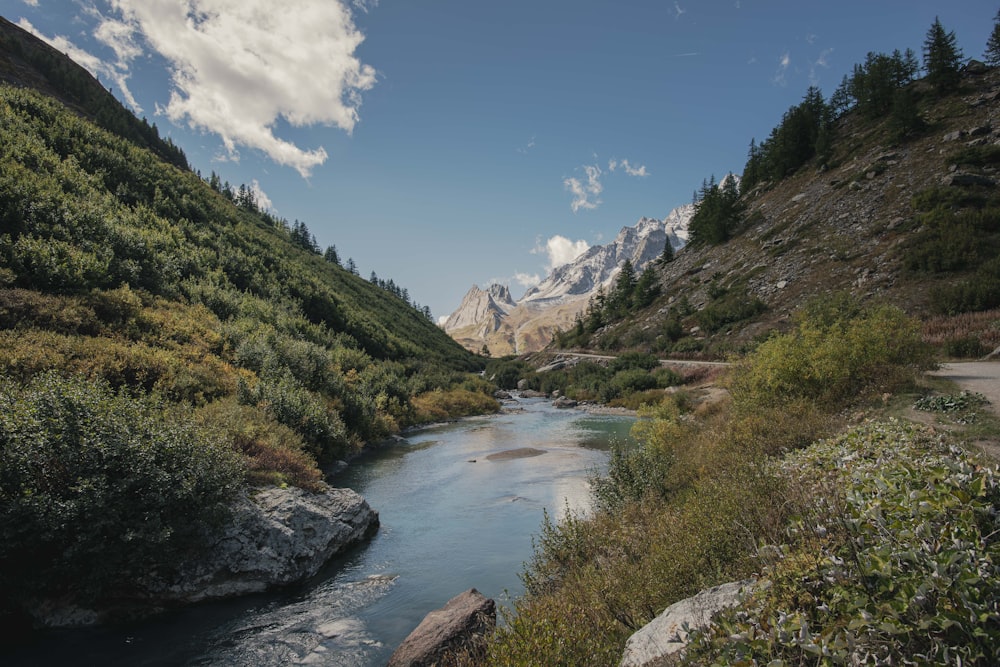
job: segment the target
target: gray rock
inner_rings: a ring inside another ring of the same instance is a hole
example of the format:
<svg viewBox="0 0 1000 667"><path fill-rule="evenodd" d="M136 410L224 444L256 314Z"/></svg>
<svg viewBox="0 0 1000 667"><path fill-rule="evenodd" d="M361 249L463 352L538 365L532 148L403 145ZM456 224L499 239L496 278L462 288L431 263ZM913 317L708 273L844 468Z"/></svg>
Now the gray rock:
<svg viewBox="0 0 1000 667"><path fill-rule="evenodd" d="M955 130L957 131L950 132L944 135L942 138L945 141L957 141L961 139L966 135L965 131L961 130Z"/></svg>
<svg viewBox="0 0 1000 667"><path fill-rule="evenodd" d="M230 597L294 583L314 575L331 557L374 533L379 524L378 515L360 495L351 490L330 488L323 492L313 493L295 487L265 489L250 497L245 495L238 500L230 520L212 539L207 555L187 564L170 583L152 581L149 587L152 597L172 601L193 602L205 599Z"/></svg>
<svg viewBox="0 0 1000 667"><path fill-rule="evenodd" d="M466 646L493 630L496 623L495 601L484 596L475 589L471 589L451 599L443 608L429 613L418 626L395 651L388 662L387 667L429 667L437 663L443 653Z"/></svg>
<svg viewBox="0 0 1000 667"><path fill-rule="evenodd" d="M520 391L527 389L528 384L528 380L526 379L520 379L517 383L517 389Z"/></svg>
<svg viewBox="0 0 1000 667"><path fill-rule="evenodd" d="M946 186L957 186L966 187L979 186L996 187L996 182L992 179L977 174L963 173L955 173L945 176L942 180L942 184Z"/></svg>
<svg viewBox="0 0 1000 667"><path fill-rule="evenodd" d="M578 405L577 401L564 396L557 398L553 403L553 406L557 408L564 409L573 408Z"/></svg>
<svg viewBox="0 0 1000 667"><path fill-rule="evenodd" d="M640 667L663 659L680 651L687 645L690 631L707 627L716 613L739 604L749 593L754 583L752 579L720 585L703 591L692 597L673 604L648 624L628 638L620 667Z"/></svg>
<svg viewBox="0 0 1000 667"><path fill-rule="evenodd" d="M497 390L494 394L494 398L501 400L510 400L512 397L510 393L506 391L502 390Z"/></svg>

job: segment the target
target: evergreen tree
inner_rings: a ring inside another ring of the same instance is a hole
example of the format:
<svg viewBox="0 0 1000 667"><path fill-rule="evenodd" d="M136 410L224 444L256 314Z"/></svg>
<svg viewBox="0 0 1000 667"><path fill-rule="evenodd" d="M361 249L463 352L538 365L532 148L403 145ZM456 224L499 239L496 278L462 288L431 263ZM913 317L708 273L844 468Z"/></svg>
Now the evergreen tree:
<svg viewBox="0 0 1000 667"><path fill-rule="evenodd" d="M637 281L634 289L633 304L636 309L642 309L650 306L660 292L660 287L658 282L656 273L651 266L647 266Z"/></svg>
<svg viewBox="0 0 1000 667"><path fill-rule="evenodd" d="M986 50L984 56L986 63L992 66L1000 66L1000 12L999 10L994 20L994 25L986 46Z"/></svg>
<svg viewBox="0 0 1000 667"><path fill-rule="evenodd" d="M636 277L634 267L629 259L625 259L620 270L610 297L608 306L609 314L614 318L621 317L631 309L632 305L632 298L635 290L636 282Z"/></svg>
<svg viewBox="0 0 1000 667"><path fill-rule="evenodd" d="M675 252L673 248L669 236L666 240L665 246L658 260L660 264L666 264L672 262L675 258Z"/></svg>
<svg viewBox="0 0 1000 667"><path fill-rule="evenodd" d="M927 126L919 114L913 94L910 89L900 88L895 92L893 107L889 119L889 128L895 141L903 141L917 135Z"/></svg>
<svg viewBox="0 0 1000 667"><path fill-rule="evenodd" d="M346 268L351 274L358 275L358 271L357 266L353 258L348 258Z"/></svg>
<svg viewBox="0 0 1000 667"><path fill-rule="evenodd" d="M960 71L963 55L957 45L957 40L954 32L946 32L937 16L928 32L924 43L923 58L924 66L927 71L927 79L939 93L946 93L957 89L960 82Z"/></svg>
<svg viewBox="0 0 1000 667"><path fill-rule="evenodd" d="M324 255L325 261L335 264L339 266L340 262L337 250L334 244L326 248Z"/></svg>

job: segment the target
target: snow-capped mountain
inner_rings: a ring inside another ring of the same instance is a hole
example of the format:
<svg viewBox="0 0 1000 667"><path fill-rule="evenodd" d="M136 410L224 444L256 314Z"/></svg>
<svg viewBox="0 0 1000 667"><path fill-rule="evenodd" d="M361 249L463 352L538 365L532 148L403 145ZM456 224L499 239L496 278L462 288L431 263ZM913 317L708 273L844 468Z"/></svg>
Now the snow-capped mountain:
<svg viewBox="0 0 1000 667"><path fill-rule="evenodd" d="M528 291L519 303L559 300L563 301L588 296L601 285L607 286L611 283L625 259L629 259L638 272L661 255L668 240L676 252L687 243L687 225L694 213L694 205L688 204L674 209L664 220L642 217L634 227L623 227L612 243L592 247L571 263L555 268L543 282Z"/></svg>
<svg viewBox="0 0 1000 667"><path fill-rule="evenodd" d="M485 333L495 332L504 317L516 307L516 303L512 298L507 286L492 283L486 290L481 290L476 284L466 293L459 308L451 314L442 327L449 332L471 326L475 326Z"/></svg>
<svg viewBox="0 0 1000 667"><path fill-rule="evenodd" d="M584 310L591 295L601 286L608 287L614 280L624 260L628 258L639 273L661 255L668 241L676 252L687 243L689 222L694 212L694 205L688 204L673 209L663 220L643 217L632 227L623 227L613 242L593 247L568 264L558 267L537 286L531 289L515 304L506 286L492 285L483 291L474 285L465 296L459 308L450 315L443 328L467 348L478 352L485 344L494 355L531 352L542 348L549 342L554 330L571 326L576 315Z"/></svg>

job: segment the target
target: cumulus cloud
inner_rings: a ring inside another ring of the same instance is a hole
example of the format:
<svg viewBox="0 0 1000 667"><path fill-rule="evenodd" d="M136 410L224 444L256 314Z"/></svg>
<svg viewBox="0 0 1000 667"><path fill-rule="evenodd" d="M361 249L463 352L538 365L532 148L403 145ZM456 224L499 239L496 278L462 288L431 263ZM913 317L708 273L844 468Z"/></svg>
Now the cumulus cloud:
<svg viewBox="0 0 1000 667"><path fill-rule="evenodd" d="M173 88L168 103L161 110L174 122L219 135L231 158L236 157L238 145L259 150L278 163L295 169L305 178L328 158L325 148L304 149L275 135L274 127L280 118L294 126L327 125L350 133L358 122L361 93L372 88L376 81L375 69L360 62L354 53L365 37L352 21L351 6L365 10L374 3L344 0L290 0L278 8L269 0L108 0L118 16L103 19L96 34L120 56L132 54L137 36L169 62Z"/></svg>
<svg viewBox="0 0 1000 667"><path fill-rule="evenodd" d="M547 240L543 245L540 241L532 251L532 254L546 254L548 261L545 271L550 272L554 269L571 262L588 250L591 246L584 240L573 241L560 235L555 235Z"/></svg>
<svg viewBox="0 0 1000 667"><path fill-rule="evenodd" d="M573 196L571 207L574 213L582 209L595 209L602 203L599 197L603 189L600 179L602 174L600 167L596 165L584 165L582 168L586 176L586 182L576 178L567 178L563 181L565 189L569 190Z"/></svg>
<svg viewBox="0 0 1000 667"><path fill-rule="evenodd" d="M39 5L38 0L23 0L24 4L25 4L32 7L38 7Z"/></svg>

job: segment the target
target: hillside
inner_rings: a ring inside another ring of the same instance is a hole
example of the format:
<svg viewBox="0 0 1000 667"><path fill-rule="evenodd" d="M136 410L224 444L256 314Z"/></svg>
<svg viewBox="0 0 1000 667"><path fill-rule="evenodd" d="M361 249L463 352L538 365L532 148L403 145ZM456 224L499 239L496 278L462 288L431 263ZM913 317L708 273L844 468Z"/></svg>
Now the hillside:
<svg viewBox="0 0 1000 667"><path fill-rule="evenodd" d="M101 127L152 151L160 158L182 169L188 168L184 153L168 139L161 138L155 126L150 126L145 119L139 120L119 103L109 91L85 69L39 39L0 16L0 82L36 90L54 98Z"/></svg>
<svg viewBox="0 0 1000 667"><path fill-rule="evenodd" d="M88 120L97 99L99 117L111 96L82 94L72 108L26 85L59 86L32 65L42 46L22 36L12 43L7 24L0 47L0 63L16 65L19 86L0 83L0 561L0 616L5 622L39 601L98 605L140 595L157 575L168 576L205 546L232 508L255 487L296 487L329 495L320 466L353 456L368 444L417 423L497 410L491 386L469 373L480 369L480 361L449 338L417 306L339 266L335 253L320 254L305 229L259 210L243 188L236 193L162 158L169 144L131 141L134 117L120 136ZM63 58L55 67L75 81L81 71ZM119 106L111 118L129 114Z"/></svg>
<svg viewBox="0 0 1000 667"><path fill-rule="evenodd" d="M852 110L835 121L832 153L826 161L814 160L782 181L762 183L740 198L746 210L732 239L719 245L690 244L659 271L663 297L636 316L606 324L591 337L573 342L580 346L606 350L641 349L664 355L716 358L748 349L770 331L788 329L790 314L815 295L844 290L864 300L878 299L895 304L924 321L927 339L957 353L982 354L1000 345L996 296L1000 287L995 258L1000 246L997 231L997 165L1000 161L1000 70L974 66L965 70L959 91L939 99L922 80L909 85L926 128L916 137L894 141L887 118L870 119Z"/></svg>

